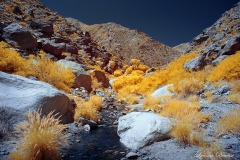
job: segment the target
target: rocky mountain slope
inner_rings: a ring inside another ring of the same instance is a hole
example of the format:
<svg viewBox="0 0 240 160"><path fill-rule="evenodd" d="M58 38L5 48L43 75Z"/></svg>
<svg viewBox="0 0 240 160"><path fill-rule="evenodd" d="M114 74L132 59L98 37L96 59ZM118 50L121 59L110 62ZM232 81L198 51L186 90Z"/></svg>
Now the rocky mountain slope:
<svg viewBox="0 0 240 160"><path fill-rule="evenodd" d="M48 141L49 136L34 136L49 130L42 126L36 126L37 130L31 130L31 124L21 128L30 132L23 132L20 137L15 137L13 126L24 118L21 114L29 108L40 108L45 115L53 110L60 111L62 122L69 123L65 129L58 132L60 137L68 137L67 144L60 144L56 147L59 159L149 159L153 160L164 159L184 159L219 158L240 159L240 134L239 125L240 101L239 72L240 52L235 52L240 49L239 22L240 2L227 12L212 26L206 29L189 43L180 45L172 49L152 39L145 34L113 23L99 24L89 26L71 18L65 18L49 9L38 1L24 0L13 0L9 1L0 1L0 97L0 159L9 159L9 155L29 159L28 154L36 151L34 156L42 155L50 156L49 150L44 154L48 143L43 143L43 150L37 150L38 143L44 140ZM225 57L227 61L218 69L215 65L221 62ZM161 67L160 71L152 69L140 62L142 62L152 67ZM63 67L71 67L72 69L62 73ZM182 54L178 59L179 53L195 52L198 54ZM20 138L20 146L15 153L15 144L19 145ZM48 133L53 136L58 135L52 131ZM29 139L25 138L28 133L32 134ZM47 127L56 129L51 124ZM127 63L129 64L126 68L122 67ZM212 66L204 68L208 63ZM12 74L26 76L24 78ZM17 99L21 100L21 108ZM221 74L214 75L216 67L216 72ZM33 122L35 127L34 118L30 118ZM168 63L168 67L162 67ZM114 74L114 70L119 71Z"/></svg>
<svg viewBox="0 0 240 160"><path fill-rule="evenodd" d="M234 54L236 51L240 49L240 34L239 36L240 28L240 3L238 3L233 6L230 10L223 13L219 19L211 26L205 29L188 44L189 46L186 51L186 53L193 52L199 53L201 55L197 60L196 58L196 63L202 64L197 67L193 69L198 69L203 67L209 64L217 65L219 62L230 55Z"/></svg>
<svg viewBox="0 0 240 160"><path fill-rule="evenodd" d="M67 21L72 23L78 26L83 30L89 32L93 40L101 46L103 47L109 52L118 57L122 57L125 63L129 63L131 58L136 58L140 60L145 64L151 67L162 66L167 64L175 58L179 56L179 52L174 50L170 47L163 44L153 39L144 33L137 30L133 30L114 23L108 23L91 25L89 26L71 18L67 18Z"/></svg>

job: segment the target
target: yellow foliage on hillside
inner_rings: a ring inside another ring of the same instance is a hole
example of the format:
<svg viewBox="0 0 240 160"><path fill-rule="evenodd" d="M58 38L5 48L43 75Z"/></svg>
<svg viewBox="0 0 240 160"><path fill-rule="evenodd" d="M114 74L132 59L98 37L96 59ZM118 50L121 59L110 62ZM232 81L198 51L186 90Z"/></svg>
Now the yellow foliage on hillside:
<svg viewBox="0 0 240 160"><path fill-rule="evenodd" d="M134 69L140 70L144 73L148 67L142 66L136 60L130 63L135 65L131 66L126 70L125 75L120 76L117 80L113 82L113 89L118 92L121 93L125 92L130 93L144 94L150 92L154 91L158 86L164 85L168 83L172 83L174 85L174 89L176 92L180 92L180 90L178 86L178 84L182 79L194 77L194 78L199 80L200 81L204 81L206 75L205 75L204 71L200 71L193 73L189 72L184 68L184 64L189 61L198 56L199 55L195 53L191 53L186 55L185 54L171 62L170 65L163 69L161 69L149 75L145 76L142 74L131 73L135 70ZM144 68L145 69L140 69L140 68ZM137 68L136 64L138 64Z"/></svg>
<svg viewBox="0 0 240 160"><path fill-rule="evenodd" d="M215 82L219 80L229 80L227 81L235 80L239 78L240 78L240 64L239 66L240 60L240 51L238 51L233 55L232 55L225 59L220 62L210 73L209 77L207 79L208 81Z"/></svg>
<svg viewBox="0 0 240 160"><path fill-rule="evenodd" d="M7 73L20 75L25 77L32 76L36 77L37 78L41 81L54 85L57 88L62 90L69 91L70 87L73 85L75 76L73 73L71 68L66 68L60 64L54 62L47 58L45 58L45 54L41 54L41 56L36 56L30 55L28 59L25 59L20 56L19 53L12 49L4 42L0 42L0 71L6 72ZM41 50L40 53L44 53Z"/></svg>

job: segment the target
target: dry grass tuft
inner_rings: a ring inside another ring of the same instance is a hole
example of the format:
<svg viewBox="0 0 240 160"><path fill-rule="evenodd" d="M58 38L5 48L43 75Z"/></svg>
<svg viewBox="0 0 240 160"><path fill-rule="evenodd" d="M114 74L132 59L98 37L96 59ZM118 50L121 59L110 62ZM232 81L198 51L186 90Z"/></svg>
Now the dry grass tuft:
<svg viewBox="0 0 240 160"><path fill-rule="evenodd" d="M215 91L208 91L204 93L204 96L207 98L208 102L212 102L212 96Z"/></svg>
<svg viewBox="0 0 240 160"><path fill-rule="evenodd" d="M116 99L122 102L124 102L128 104L138 104L139 102L139 96L135 94L131 93L120 93L122 94L118 93L116 95Z"/></svg>
<svg viewBox="0 0 240 160"><path fill-rule="evenodd" d="M103 102L102 97L95 95L93 97L92 95L88 101L82 100L77 101L75 100L76 105L77 103L77 109L76 107L75 112L74 119L77 120L81 117L88 119L90 119L94 121L98 121L100 117L98 111L101 110Z"/></svg>
<svg viewBox="0 0 240 160"><path fill-rule="evenodd" d="M240 108L236 108L238 109L232 109L223 117L219 120L217 128L217 132L223 133L230 132L238 134L240 134Z"/></svg>
<svg viewBox="0 0 240 160"><path fill-rule="evenodd" d="M179 95L183 97L190 94L197 94L202 88L203 90L204 85L203 87L203 82L195 78L185 78L181 80L180 80L178 84L178 89L180 90Z"/></svg>
<svg viewBox="0 0 240 160"><path fill-rule="evenodd" d="M66 141L67 139L66 135L61 134L62 132L66 127L65 125L60 124L60 120L54 117L57 115L53 115L53 111L51 112L46 116L41 117L41 111L34 112L30 111L27 114L27 120L19 123L16 127L16 131L19 135L21 138L19 142L18 141L16 145L18 148L18 150L11 153L10 156L12 160L17 160L21 159L28 160L39 160L46 159L51 160L60 159L59 150L62 144L67 142Z"/></svg>
<svg viewBox="0 0 240 160"><path fill-rule="evenodd" d="M178 121L174 123L170 135L174 137L180 142L184 144L190 144L191 141L190 138L193 130L193 126L190 124L182 121Z"/></svg>

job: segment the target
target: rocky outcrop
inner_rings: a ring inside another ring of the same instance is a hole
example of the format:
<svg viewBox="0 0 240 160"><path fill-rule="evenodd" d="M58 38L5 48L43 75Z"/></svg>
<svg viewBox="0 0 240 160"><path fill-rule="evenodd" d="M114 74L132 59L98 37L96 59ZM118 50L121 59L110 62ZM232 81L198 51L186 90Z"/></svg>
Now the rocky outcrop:
<svg viewBox="0 0 240 160"><path fill-rule="evenodd" d="M44 21L39 19L35 19L33 18L29 21L29 25L32 29L42 33L43 34L39 36L47 35L45 36L50 36L54 33L53 28L53 23L49 21Z"/></svg>
<svg viewBox="0 0 240 160"><path fill-rule="evenodd" d="M2 36L5 41L15 47L18 48L20 47L22 49L35 49L37 46L37 41L29 31L28 29L22 26L17 23L11 23L11 24L4 28L2 32Z"/></svg>
<svg viewBox="0 0 240 160"><path fill-rule="evenodd" d="M199 57L193 61L195 66L190 66L190 68L197 69L203 67L208 64L212 64L215 65L225 58L223 55L228 55L235 54L236 51L240 49L240 24L239 26L240 20L240 1L239 3L233 6L230 10L223 13L221 17L211 26L202 31L202 32L189 43L188 52L193 52L200 53L203 57ZM201 63L204 61L206 63Z"/></svg>
<svg viewBox="0 0 240 160"><path fill-rule="evenodd" d="M173 49L183 54L186 53L189 46L189 43L183 43L178 45L174 47L173 48Z"/></svg>
<svg viewBox="0 0 240 160"><path fill-rule="evenodd" d="M147 145L149 145L157 141L164 140L168 137L167 133L171 130L171 122L168 118L149 112L132 112L124 116L120 117L118 121L118 130L117 132L120 137L120 141L127 147L135 151Z"/></svg>
<svg viewBox="0 0 240 160"><path fill-rule="evenodd" d="M60 115L62 123L72 123L74 114L74 108L70 101L68 97L52 86L46 83L38 81L28 79L20 76L7 74L0 71L0 106L11 108L18 111L18 114L21 116L29 110L29 109L34 110L42 109L43 115L47 115L49 112L54 111Z"/></svg>

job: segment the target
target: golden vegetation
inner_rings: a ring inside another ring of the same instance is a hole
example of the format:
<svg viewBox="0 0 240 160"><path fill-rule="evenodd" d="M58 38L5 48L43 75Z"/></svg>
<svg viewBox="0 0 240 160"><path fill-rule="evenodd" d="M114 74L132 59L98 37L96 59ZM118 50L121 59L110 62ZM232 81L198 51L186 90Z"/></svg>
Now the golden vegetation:
<svg viewBox="0 0 240 160"><path fill-rule="evenodd" d="M10 156L11 160L38 160L47 159L51 160L60 159L59 151L62 144L67 142L66 141L67 139L66 135L63 135L62 132L66 127L65 125L60 124L60 123L59 119L55 118L56 114L55 116L52 111L46 116L41 117L41 111L34 112L30 111L27 114L27 120L19 123L16 127L16 131L19 135L21 138L19 142L18 141L16 145L18 148L18 150L11 153Z"/></svg>
<svg viewBox="0 0 240 160"><path fill-rule="evenodd" d="M206 79L209 81L215 82L219 80L229 80L227 81L235 80L239 78L240 78L240 68L239 64L240 60L240 51L238 51L233 55L232 55L225 59L220 62L210 73L209 77Z"/></svg>
<svg viewBox="0 0 240 160"><path fill-rule="evenodd" d="M94 121L98 121L100 117L98 111L101 110L103 102L102 97L95 95L92 95L88 101L86 101L82 99L74 99L76 104L77 104L77 109L76 107L75 112L74 119L77 120L81 117L88 119L90 119Z"/></svg>
<svg viewBox="0 0 240 160"><path fill-rule="evenodd" d="M8 73L20 75L25 77L32 76L36 77L37 78L41 81L54 85L57 88L62 90L69 91L70 87L73 85L75 76L73 73L71 68L66 68L58 63L54 62L47 58L45 58L45 54L40 54L42 55L40 56L36 56L30 55L28 59L25 59L20 56L15 50L9 48L9 46L4 42L0 42L0 58L1 56L0 65L0 71L2 71ZM40 53L43 53L43 51L40 51Z"/></svg>
<svg viewBox="0 0 240 160"><path fill-rule="evenodd" d="M116 94L116 99L122 102L129 104L138 104L139 102L139 96L135 94L122 93L120 94Z"/></svg>
<svg viewBox="0 0 240 160"><path fill-rule="evenodd" d="M225 133L229 132L233 133L240 134L240 108L235 108L237 109L232 109L223 117L219 120L218 124L217 131L221 133Z"/></svg>

